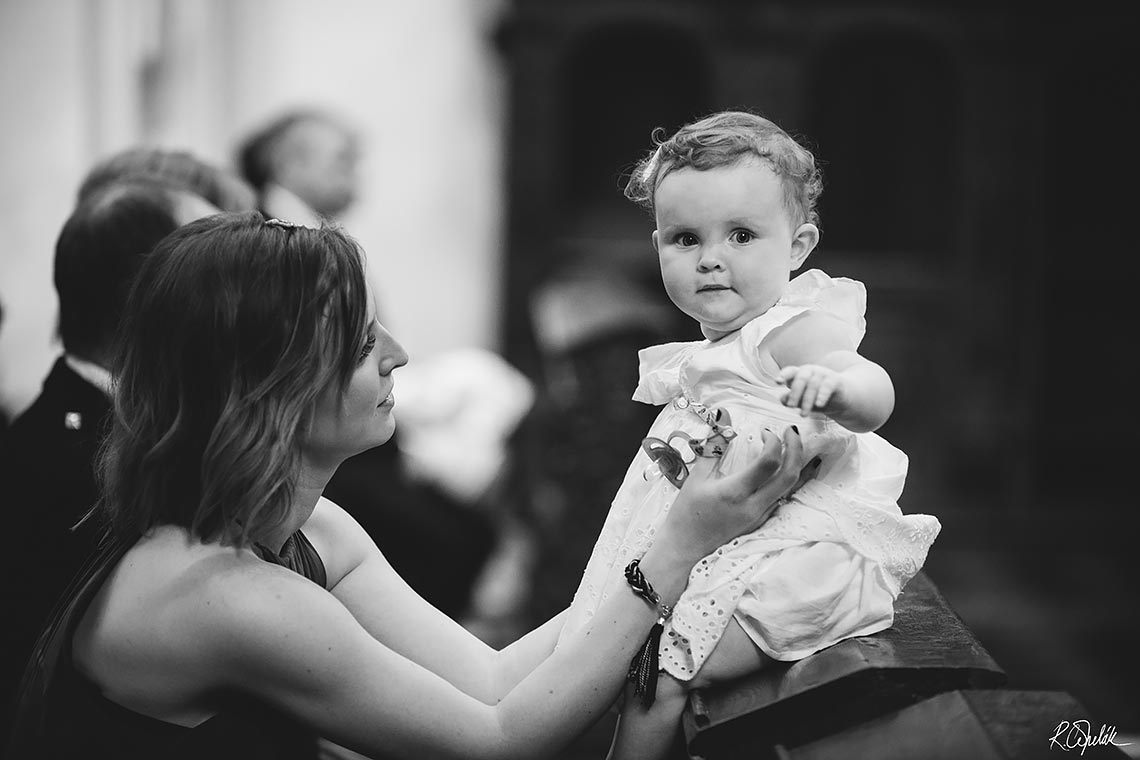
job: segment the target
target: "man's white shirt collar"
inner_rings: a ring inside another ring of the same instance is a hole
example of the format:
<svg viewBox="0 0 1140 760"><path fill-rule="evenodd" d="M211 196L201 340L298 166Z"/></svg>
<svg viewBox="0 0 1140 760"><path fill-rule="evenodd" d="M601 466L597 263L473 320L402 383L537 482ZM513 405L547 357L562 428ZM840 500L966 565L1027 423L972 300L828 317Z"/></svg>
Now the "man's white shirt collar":
<svg viewBox="0 0 1140 760"><path fill-rule="evenodd" d="M67 365L78 375L89 383L102 391L109 399L112 395L112 376L110 371L99 365L70 354L65 354L64 359Z"/></svg>

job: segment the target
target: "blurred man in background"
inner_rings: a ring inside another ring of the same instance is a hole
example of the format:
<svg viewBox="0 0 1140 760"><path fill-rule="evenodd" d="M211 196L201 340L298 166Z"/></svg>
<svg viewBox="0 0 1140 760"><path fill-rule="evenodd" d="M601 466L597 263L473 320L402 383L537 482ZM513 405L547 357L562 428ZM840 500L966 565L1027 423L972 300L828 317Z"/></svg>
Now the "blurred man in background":
<svg viewBox="0 0 1140 760"><path fill-rule="evenodd" d="M77 200L81 202L105 186L129 179L143 179L156 181L166 186L199 197L219 210L229 212L251 211L257 208L257 194L253 188L235 174L206 162L187 151L135 146L114 154L100 161L90 169L79 187Z"/></svg>
<svg viewBox="0 0 1140 760"><path fill-rule="evenodd" d="M77 205L59 233L54 257L54 283L59 302L59 334L63 349L30 407L16 417L0 446L0 482L4 483L9 540L0 568L7 604L0 681L11 700L37 633L60 594L97 543L99 522L93 519L76 525L95 504L98 494L95 462L111 407L111 366L118 320L134 275L143 259L162 238L183 224L220 210L181 181L164 181L161 173L136 171L141 153L112 170L101 164L85 183ZM217 172L186 153L169 164L184 179L184 169L210 178Z"/></svg>
<svg viewBox="0 0 1140 760"><path fill-rule="evenodd" d="M324 494L355 517L405 579L426 599L457 620L468 614L478 576L498 542L495 514L502 461L483 461L496 439L482 438L473 446L466 434L479 427L474 413L500 408L492 402L517 379L513 372L500 386L489 389L481 371L494 362L484 354L473 351L462 354L478 356L457 373L453 361L444 366L421 360L401 371L401 413L398 431L388 443L351 458L340 465ZM303 108L283 112L238 142L235 154L239 171L258 193L258 207L265 216L307 226L336 223L358 196L360 143L355 131L326 110ZM450 382L472 376L488 391L471 400L472 383ZM518 416L505 415L512 427ZM427 448L427 462L419 455ZM433 393L417 392L430 387Z"/></svg>
<svg viewBox="0 0 1140 760"><path fill-rule="evenodd" d="M297 110L283 114L249 136L239 146L237 159L241 173L258 193L258 206L266 216L309 226L318 226L322 220L334 220L341 216L356 199L358 182L359 140L351 129L330 114L316 110Z"/></svg>

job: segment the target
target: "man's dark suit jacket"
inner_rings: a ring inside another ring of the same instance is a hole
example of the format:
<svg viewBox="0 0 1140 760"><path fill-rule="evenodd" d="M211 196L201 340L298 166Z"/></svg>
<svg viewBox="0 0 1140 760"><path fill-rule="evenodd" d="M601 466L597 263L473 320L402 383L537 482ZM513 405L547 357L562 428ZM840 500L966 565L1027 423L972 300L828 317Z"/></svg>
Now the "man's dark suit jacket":
<svg viewBox="0 0 1140 760"><path fill-rule="evenodd" d="M96 544L96 529L92 520L77 529L71 529L95 502L97 490L94 472L94 461L111 405L104 393L74 372L61 356L54 364L33 404L13 421L0 444L0 496L6 535L0 557L0 583L4 589L3 606L4 625L0 626L0 680L8 706L40 627L53 605Z"/></svg>

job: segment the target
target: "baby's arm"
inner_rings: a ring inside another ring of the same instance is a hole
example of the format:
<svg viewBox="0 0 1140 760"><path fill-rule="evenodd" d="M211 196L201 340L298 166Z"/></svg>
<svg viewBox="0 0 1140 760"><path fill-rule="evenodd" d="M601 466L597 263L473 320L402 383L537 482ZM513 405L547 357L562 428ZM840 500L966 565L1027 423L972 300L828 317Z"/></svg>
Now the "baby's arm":
<svg viewBox="0 0 1140 760"><path fill-rule="evenodd" d="M810 312L790 322L771 336L770 355L780 369L778 379L788 387L782 402L789 407L797 407L805 414L813 411L822 413L854 432L869 432L877 429L888 419L894 407L894 388L889 375L881 366L859 355L844 323L839 319L823 313Z"/></svg>

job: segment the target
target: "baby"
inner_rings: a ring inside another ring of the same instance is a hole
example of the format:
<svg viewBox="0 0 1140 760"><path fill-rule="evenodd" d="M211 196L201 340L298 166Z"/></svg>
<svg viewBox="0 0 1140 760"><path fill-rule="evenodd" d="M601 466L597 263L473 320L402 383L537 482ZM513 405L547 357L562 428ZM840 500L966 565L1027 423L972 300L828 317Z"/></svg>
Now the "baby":
<svg viewBox="0 0 1140 760"><path fill-rule="evenodd" d="M907 473L907 456L875 433L894 409L894 386L884 369L856 352L865 330L865 289L861 283L811 270L791 279L820 241L816 202L823 186L812 154L771 121L747 112L722 112L688 125L657 146L636 168L625 194L655 214L653 238L667 295L679 309L699 322L705 340L656 346L642 350L636 400L664 406L617 493L567 617L563 633L580 628L609 594L631 592L621 571L645 552L696 456L718 457L721 471L730 471L756 459L764 429L780 434L791 424L822 463L815 476L794 492L761 528L718 549L695 566L685 591L670 613L666 608L658 654L662 676L654 689L634 665L610 757L652 759L668 753L689 688L751 673L768 662L798 660L843 639L879 632L893 624L893 601L922 565L941 525L933 516L903 515L897 504Z"/></svg>

